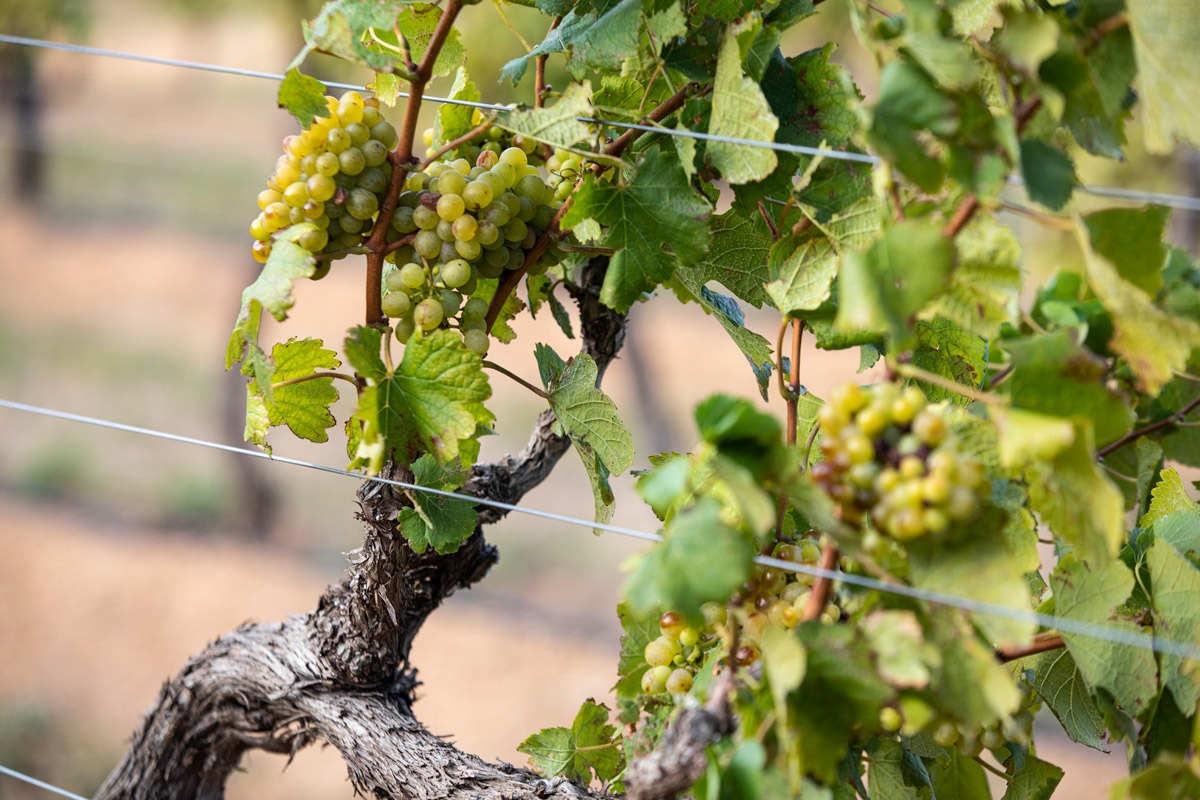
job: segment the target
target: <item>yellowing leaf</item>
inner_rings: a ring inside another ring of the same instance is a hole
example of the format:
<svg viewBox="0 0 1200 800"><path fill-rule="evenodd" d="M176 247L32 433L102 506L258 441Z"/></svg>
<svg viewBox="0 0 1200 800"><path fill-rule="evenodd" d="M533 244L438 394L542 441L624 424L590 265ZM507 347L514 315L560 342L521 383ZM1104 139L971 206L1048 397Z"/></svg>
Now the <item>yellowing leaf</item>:
<svg viewBox="0 0 1200 800"><path fill-rule="evenodd" d="M1144 111L1147 148L1153 153L1172 153L1176 139L1181 139L1200 146L1200 105L1196 104L1195 90L1200 84L1200 59L1196 58L1195 46L1200 39L1200 16L1194 0L1127 0L1129 26L1133 36L1141 89L1140 98Z"/></svg>
<svg viewBox="0 0 1200 800"><path fill-rule="evenodd" d="M737 39L740 26L732 25L726 32L719 54L713 89L711 121L707 132L711 135L773 143L779 124L758 84L743 74L742 59ZM763 179L774 170L778 162L775 153L768 148L711 140L707 146L707 155L713 165L730 184L742 184Z"/></svg>

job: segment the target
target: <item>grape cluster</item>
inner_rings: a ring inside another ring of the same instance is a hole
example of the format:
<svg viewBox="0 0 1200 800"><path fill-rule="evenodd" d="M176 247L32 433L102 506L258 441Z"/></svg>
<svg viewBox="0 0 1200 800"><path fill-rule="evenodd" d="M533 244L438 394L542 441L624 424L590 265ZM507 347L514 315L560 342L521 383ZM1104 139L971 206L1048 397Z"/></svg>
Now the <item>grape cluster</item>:
<svg viewBox="0 0 1200 800"><path fill-rule="evenodd" d="M397 130L381 116L376 99L365 100L358 92L350 91L338 98L326 96L327 117L315 117L309 129L283 139L283 152L265 189L257 196L260 213L250 225L253 258L264 264L270 255L273 234L292 225L309 221L316 227L299 237L297 244L314 254L354 247L372 230L382 196L391 181L392 168L387 155L398 142Z"/></svg>
<svg viewBox="0 0 1200 800"><path fill-rule="evenodd" d="M924 536L947 534L974 517L991 489L980 464L962 451L949 429L946 407L927 404L924 394L914 386L902 390L888 382L865 389L852 383L835 390L819 415L824 460L812 466L812 476L841 507L843 520L855 526L867 517L877 531L901 543Z"/></svg>
<svg viewBox="0 0 1200 800"><path fill-rule="evenodd" d="M701 608L705 622L701 628L687 627L683 619L673 610L663 614L659 622L661 635L646 645L644 657L650 668L642 677L642 690L649 694L683 695L691 688L696 670L713 648L721 644L723 636L733 633L738 643L731 660L738 666L750 666L760 658L763 635L772 627L791 629L800 623L811 594L814 576L758 565L753 575L731 599L728 606L713 602L707 603ZM813 529L797 539L776 544L772 556L777 559L815 567L821 558L820 533ZM830 625L841 617L841 609L831 601L822 610L819 620ZM736 631L728 630L731 615Z"/></svg>
<svg viewBox="0 0 1200 800"><path fill-rule="evenodd" d="M397 339L405 343L417 328L427 331L456 324L468 348L482 356L490 346L484 322L487 303L475 294L479 279L493 278L526 266L526 255L552 221L561 203L521 147L510 147L499 154L483 150L473 167L465 158L433 163L426 171L409 174L391 222L390 240L408 239L389 256L397 267L386 274L383 312L394 319ZM540 275L562 255L553 247L542 258L526 267L529 274Z"/></svg>

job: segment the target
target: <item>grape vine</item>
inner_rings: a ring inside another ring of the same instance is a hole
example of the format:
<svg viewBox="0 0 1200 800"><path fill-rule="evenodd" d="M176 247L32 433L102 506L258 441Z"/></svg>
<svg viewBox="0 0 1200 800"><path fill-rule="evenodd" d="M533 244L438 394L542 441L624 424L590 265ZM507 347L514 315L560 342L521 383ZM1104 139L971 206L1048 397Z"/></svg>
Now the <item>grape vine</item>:
<svg viewBox="0 0 1200 800"><path fill-rule="evenodd" d="M471 488L481 437L492 425L488 371L515 379L547 404L549 431L583 459L601 523L613 514L612 479L635 465L635 440L601 389L591 330L573 358L536 345L540 386L501 365L515 315L547 308L569 335L572 320L556 292L608 308L619 326L634 305L676 298L713 318L749 363L746 380L767 401L774 381L785 405L784 422L753 401L716 394L695 409L698 444L691 452L651 455L635 486L660 521L663 540L635 561L618 611L624 630L614 708L588 700L570 727L546 728L520 744L539 772L638 798L843 798L990 797L989 779L1003 783L1005 799L1050 797L1064 773L1038 755L1032 716L1046 707L1081 746L1125 745L1132 770L1111 797L1148 798L1159 785L1200 797L1196 740L1200 686L1192 660L1039 625L1028 611L1192 645L1200 634L1200 506L1190 498L1177 467L1199 465L1200 265L1188 250L1166 244L1167 212L1157 208L1089 210L1073 196L1080 153L1120 159L1138 117L1149 149L1168 153L1177 140L1200 143L1200 118L1176 101L1176 75L1197 75L1184 43L1200 35L1196 14L1149 0L847 2L855 34L876 60L878 89L868 102L828 46L791 54L792 31L820 31L819 0L732 4L703 0L529 0L546 18L546 39L501 68L500 79L518 86L533 65L528 105L489 106L461 63L456 28L480 10L456 0L437 5L333 0L304 28L307 42L279 91L302 130L287 138L249 229L261 275L247 290L226 359L248 377L247 437L264 447L274 425L316 442L328 439L337 376L353 387L357 405L345 425L352 468L400 470L433 489ZM366 256L364 324L351 326L339 354L314 338L259 345L262 311L284 320L292 306L291 281L322 278L344 257ZM451 557L476 533L480 517L468 504L411 494L394 524L411 551ZM805 386L799 360L805 331L825 350L857 350L862 370L880 364L886 377L870 385ZM1075 255L1045 279L1025 269L1005 208L1063 233ZM373 69L372 95L331 96L299 67L316 50ZM853 573L1009 608L1011 617L972 614L830 578ZM418 131L425 88L441 75L454 81L430 128ZM743 304L779 312L776 345L747 326ZM776 143L879 156L880 165L774 149ZM547 62L563 60L569 85L547 86ZM1026 197L1013 201L1008 176L1021 177Z"/></svg>

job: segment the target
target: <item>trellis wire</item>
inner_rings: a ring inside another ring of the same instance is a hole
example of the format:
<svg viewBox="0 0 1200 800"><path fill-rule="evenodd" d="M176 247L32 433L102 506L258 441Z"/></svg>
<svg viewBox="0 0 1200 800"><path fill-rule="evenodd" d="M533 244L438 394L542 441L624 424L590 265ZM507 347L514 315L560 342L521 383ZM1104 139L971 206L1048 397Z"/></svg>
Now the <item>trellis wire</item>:
<svg viewBox="0 0 1200 800"><path fill-rule="evenodd" d="M867 154L778 142L772 142L710 134L696 131L577 116L578 121L617 128L637 130L693 139L754 147L776 151L876 165L882 161L879 157ZM283 80L285 76L277 73L160 57L12 35L0 34L0 43L46 49L224 74L273 80ZM1126 201L1200 212L1200 198L1171 194L1084 184L1076 186L1084 193ZM496 104L425 95L423 99L438 103L458 105L492 111L509 112L513 107ZM322 81L327 87L360 91L371 91L361 85ZM1019 185L1025 184L1019 175L1011 175L1008 182ZM397 96L408 98L410 93L400 91Z"/></svg>
<svg viewBox="0 0 1200 800"><path fill-rule="evenodd" d="M1024 609L1018 609L921 588L887 582L868 577L760 556L754 559L757 564L827 579L918 600L1059 630L1068 633L1200 661L1200 647L1098 623L1087 623ZM588 520L548 511L376 476L371 476L291 458L270 455L264 452L13 401L0 398L0 407L120 431L297 466L366 481L542 518L570 525L599 530L650 542L661 542L664 538L658 534Z"/></svg>
<svg viewBox="0 0 1200 800"><path fill-rule="evenodd" d="M88 799L63 789L0 764L0 773L11 777L42 789L73 800L86 800Z"/></svg>

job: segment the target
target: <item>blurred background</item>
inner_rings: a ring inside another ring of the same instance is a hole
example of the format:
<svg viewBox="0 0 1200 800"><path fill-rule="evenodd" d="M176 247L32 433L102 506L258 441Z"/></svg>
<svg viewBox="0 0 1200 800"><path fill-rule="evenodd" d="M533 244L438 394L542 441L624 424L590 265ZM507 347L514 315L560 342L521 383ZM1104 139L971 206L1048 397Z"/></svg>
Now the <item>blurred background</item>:
<svg viewBox="0 0 1200 800"><path fill-rule="evenodd" d="M0 44L0 398L231 444L241 443L244 383L221 368L242 288L256 277L247 231L259 192L294 121L276 106L274 81ZM163 682L209 641L248 620L266 621L311 610L324 587L344 574L345 554L360 544L352 479L0 408L0 763L87 795L100 785ZM513 514L488 534L501 548L501 564L480 587L454 597L421 633L414 658L424 682L417 714L431 730L486 758L524 763L516 744L540 727L568 724L584 698L608 698L619 650L616 608L624 560L641 548L635 541ZM299 20L320 5L314 0L241 3L230 0L0 0L0 33L280 73L301 45ZM654 452L692 447L691 405L715 390L756 396L750 369L716 322L666 296L633 309L629 344L605 381L639 444L637 468ZM539 14L487 1L468 10L461 25L472 75L488 102L525 101L531 89L493 83L499 66L545 36ZM337 752L310 747L288 769L280 757L254 753L229 786L229 798L352 798ZM348 258L321 283L298 286L294 318L264 330L264 342L315 334L333 345L360 315L362 264ZM1187 162L1150 158L1133 146L1123 166L1079 159L1087 181L1190 194ZM1042 756L1067 768L1063 797L1091 797L1122 772L1122 754L1083 753L1062 742L1050 717ZM484 442L484 460L521 448L541 405L526 390L493 375L498 434ZM874 86L873 66L856 47L840 3L831 3L783 45L788 56L835 38L869 98ZM586 517L593 508L586 476L570 453L549 482L524 500L530 506ZM533 377L532 343L543 340L565 355L576 350L545 314L521 324L517 342L490 355L519 374ZM855 373L857 353L829 354L805 347L802 379L818 396ZM1010 217L1025 246L1030 271L1052 269L1072 257L1059 235ZM347 458L336 427L320 447L276 436L276 454L341 467ZM623 477L616 479L618 524L649 530L656 526ZM322 79L363 83L367 74L317 56L305 68ZM0 776L0 800L47 797L42 791ZM748 325L773 340L778 318L749 308ZM1180 226L1176 238L1194 247L1195 230Z"/></svg>

